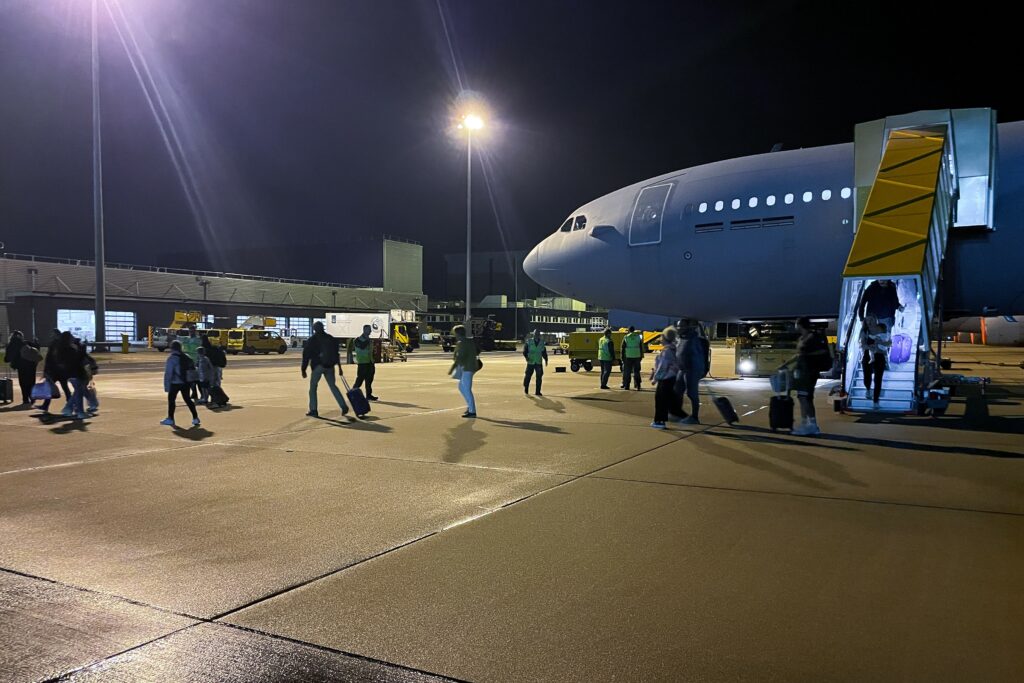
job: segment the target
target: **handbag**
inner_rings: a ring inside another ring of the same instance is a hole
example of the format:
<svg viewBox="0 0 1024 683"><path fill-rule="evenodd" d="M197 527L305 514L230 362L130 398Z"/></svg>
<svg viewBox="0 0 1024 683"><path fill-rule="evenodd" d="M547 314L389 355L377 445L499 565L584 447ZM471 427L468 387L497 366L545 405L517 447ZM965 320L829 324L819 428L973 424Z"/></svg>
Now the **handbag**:
<svg viewBox="0 0 1024 683"><path fill-rule="evenodd" d="M451 376L454 380L458 381L462 379L463 370L461 366L457 366L451 371Z"/></svg>
<svg viewBox="0 0 1024 683"><path fill-rule="evenodd" d="M47 380L45 380L34 385L30 393L31 400L47 400L56 399L60 397L59 391L55 385Z"/></svg>

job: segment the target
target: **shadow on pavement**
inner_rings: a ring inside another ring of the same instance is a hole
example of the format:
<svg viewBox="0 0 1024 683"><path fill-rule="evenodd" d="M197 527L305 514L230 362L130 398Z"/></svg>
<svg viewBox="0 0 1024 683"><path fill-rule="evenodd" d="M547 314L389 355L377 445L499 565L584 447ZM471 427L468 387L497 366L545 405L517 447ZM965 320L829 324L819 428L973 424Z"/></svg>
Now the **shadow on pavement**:
<svg viewBox="0 0 1024 683"><path fill-rule="evenodd" d="M786 432L773 432L768 428L737 424L731 427L726 431L713 428L705 430L704 434L741 441L769 444L779 446L817 447L835 450L850 451L858 450L850 447L823 444L820 439L813 437L797 437ZM792 437L790 438L777 438L779 437Z"/></svg>
<svg viewBox="0 0 1024 683"><path fill-rule="evenodd" d="M218 413L225 412L229 412L239 410L243 410L244 406L229 404L222 406L216 407L206 404L203 407L212 412ZM197 408L201 407L197 405Z"/></svg>
<svg viewBox="0 0 1024 683"><path fill-rule="evenodd" d="M64 418L63 423L58 426L51 428L50 431L55 434L65 434L77 432L80 433L86 432L88 428L86 420L74 420L70 418ZM45 424L50 424L56 420L51 420L49 421L44 421Z"/></svg>
<svg viewBox="0 0 1024 683"><path fill-rule="evenodd" d="M983 457L1019 459L1024 459L1024 453L971 447L967 446L951 446L936 444L929 444L864 437L858 437L835 434L821 434L811 438L817 441L825 441L842 442L866 446L873 446L904 450L911 450Z"/></svg>
<svg viewBox="0 0 1024 683"><path fill-rule="evenodd" d="M373 403L381 405L386 405L392 407L425 410L428 408L413 404L397 402L387 401L380 400Z"/></svg>
<svg viewBox="0 0 1024 683"><path fill-rule="evenodd" d="M1004 434L1024 434L1024 417L992 416L974 419L954 416L933 418L909 418L867 414L857 420L857 424L887 424L901 426L953 429L969 432L984 432ZM987 405L1000 405L990 401ZM930 448L925 445L921 448ZM1024 457L1023 454L1015 457Z"/></svg>
<svg viewBox="0 0 1024 683"><path fill-rule="evenodd" d="M561 414L566 413L566 408L562 402L553 400L542 396L538 397L534 395L530 395L529 398L536 403L538 407L548 410L551 410Z"/></svg>
<svg viewBox="0 0 1024 683"><path fill-rule="evenodd" d="M178 437L193 441L201 441L211 437L215 434L214 433L202 427L194 427L186 428L175 426L172 429L172 433Z"/></svg>
<svg viewBox="0 0 1024 683"><path fill-rule="evenodd" d="M467 419L458 425L446 431L444 436L445 442L445 451L442 457L443 461L449 463L460 463L465 456L479 449L485 444L487 437L483 432L474 429L474 420Z"/></svg>
<svg viewBox="0 0 1024 683"><path fill-rule="evenodd" d="M477 419L510 428L541 432L555 434L568 434L562 428L554 425L547 425L538 423L507 420L502 420L491 418L479 418Z"/></svg>
<svg viewBox="0 0 1024 683"><path fill-rule="evenodd" d="M19 403L8 405L0 409L0 413L5 412L16 412L29 410L33 407L30 404Z"/></svg>

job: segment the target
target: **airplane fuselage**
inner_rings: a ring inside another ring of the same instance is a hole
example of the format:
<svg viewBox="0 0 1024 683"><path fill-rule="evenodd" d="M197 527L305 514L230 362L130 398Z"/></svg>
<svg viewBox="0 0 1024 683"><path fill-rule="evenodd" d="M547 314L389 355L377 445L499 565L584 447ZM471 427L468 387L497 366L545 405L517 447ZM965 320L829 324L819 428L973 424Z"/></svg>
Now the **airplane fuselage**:
<svg viewBox="0 0 1024 683"><path fill-rule="evenodd" d="M834 317L838 314L842 272L854 237L854 148L853 143L767 154L715 162L667 174L625 187L581 206L559 230L533 249L524 265L529 275L543 286L564 295L611 308L718 321L793 317L803 315ZM1018 265L1024 250L1024 121L999 125L999 154L996 172L995 231L952 230L944 274L944 311L949 315L975 315L1024 311L1024 277Z"/></svg>

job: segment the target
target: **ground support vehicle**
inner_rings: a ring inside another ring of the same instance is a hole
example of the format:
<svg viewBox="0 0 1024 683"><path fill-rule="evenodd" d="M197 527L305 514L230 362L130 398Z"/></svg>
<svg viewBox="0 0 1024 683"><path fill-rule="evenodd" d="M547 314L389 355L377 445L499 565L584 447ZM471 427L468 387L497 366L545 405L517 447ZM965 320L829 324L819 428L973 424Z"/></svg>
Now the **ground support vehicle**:
<svg viewBox="0 0 1024 683"><path fill-rule="evenodd" d="M590 372L598 362L598 340L603 337L603 332L572 332L567 335L568 354L570 359L570 368L573 372L577 372L582 368ZM619 365L622 340L627 335L627 331L613 331L611 335L615 351L615 365Z"/></svg>
<svg viewBox="0 0 1024 683"><path fill-rule="evenodd" d="M283 354L287 351L288 343L278 334L270 330L256 329L244 329L236 328L228 331L227 351L232 354L245 353L251 355L258 353L268 354L272 352Z"/></svg>

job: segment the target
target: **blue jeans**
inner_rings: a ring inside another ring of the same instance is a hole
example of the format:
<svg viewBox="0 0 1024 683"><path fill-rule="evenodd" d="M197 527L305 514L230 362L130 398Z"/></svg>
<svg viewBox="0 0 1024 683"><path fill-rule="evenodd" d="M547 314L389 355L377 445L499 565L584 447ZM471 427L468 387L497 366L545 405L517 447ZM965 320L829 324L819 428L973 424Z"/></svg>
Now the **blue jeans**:
<svg viewBox="0 0 1024 683"><path fill-rule="evenodd" d="M463 371L459 383L459 390L466 401L467 405L467 412L476 413L475 399L472 390L473 372Z"/></svg>
<svg viewBox="0 0 1024 683"><path fill-rule="evenodd" d="M79 378L70 378L69 383L72 389L72 393L70 401L71 409L73 414L78 414L84 412L83 407L83 398L86 392L84 384Z"/></svg>
<svg viewBox="0 0 1024 683"><path fill-rule="evenodd" d="M335 377L335 370L334 366L323 367L321 366L314 366L310 376L309 399L309 411L315 413L318 411L317 387L322 376L332 393L343 413L347 412L348 408L342 395L336 384Z"/></svg>

